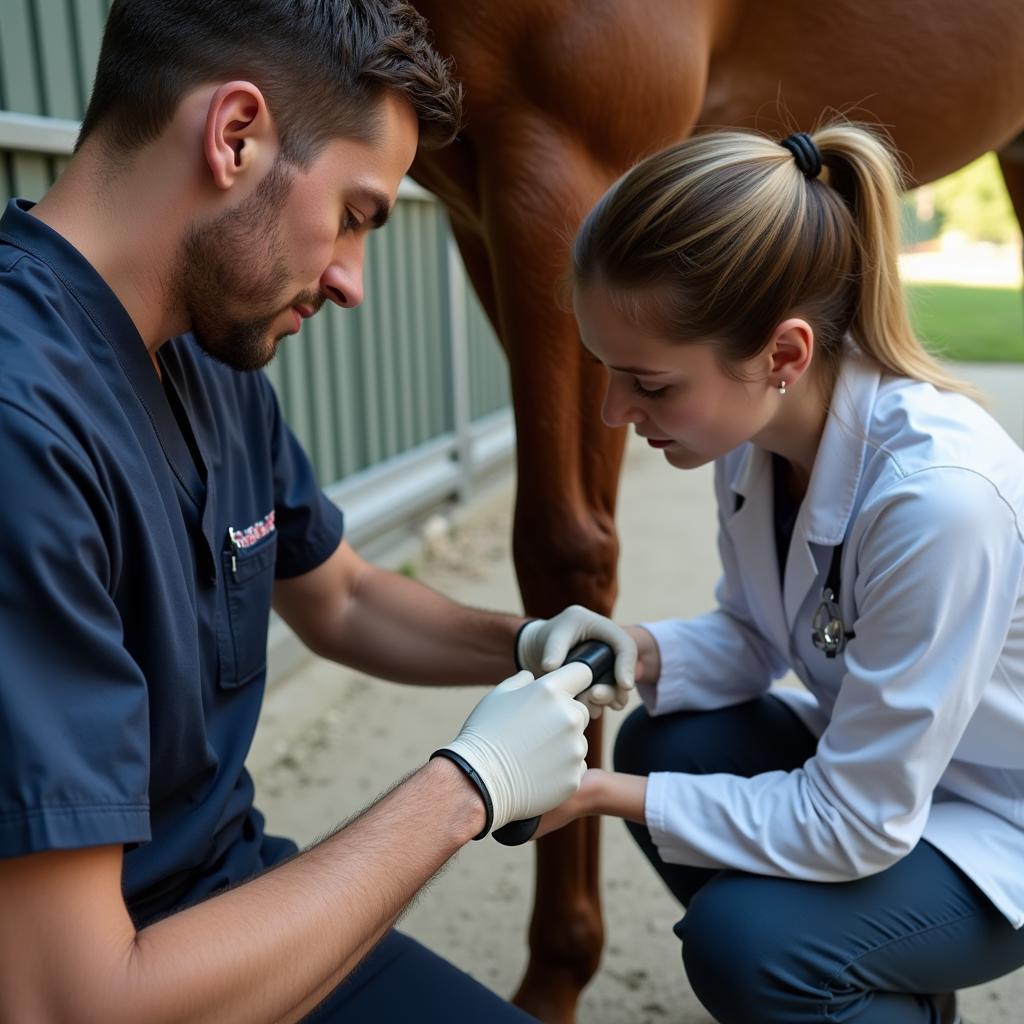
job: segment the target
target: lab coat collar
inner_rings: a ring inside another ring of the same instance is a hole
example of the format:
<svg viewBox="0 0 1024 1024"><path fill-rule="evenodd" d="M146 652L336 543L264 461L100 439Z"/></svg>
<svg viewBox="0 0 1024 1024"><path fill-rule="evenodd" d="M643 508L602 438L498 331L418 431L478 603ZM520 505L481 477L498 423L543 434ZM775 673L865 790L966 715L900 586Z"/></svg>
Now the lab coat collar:
<svg viewBox="0 0 1024 1024"><path fill-rule="evenodd" d="M853 510L868 449L873 409L880 381L880 367L848 341L834 389L828 415L801 510L805 539L810 542L833 547L843 542Z"/></svg>
<svg viewBox="0 0 1024 1024"><path fill-rule="evenodd" d="M744 583L764 633L780 644L780 649L787 650L786 625L780 594L773 520L771 454L748 442L733 458L727 458L727 483L730 493L729 506L722 511L739 563L743 567Z"/></svg>
<svg viewBox="0 0 1024 1024"><path fill-rule="evenodd" d="M848 340L832 396L831 404L801 511L807 541L833 547L842 542L851 516L864 462L873 408L880 380L880 370L876 364ZM748 442L743 448L733 467L727 484L734 497L734 509L744 504L764 483L766 473L770 474L771 456L764 450Z"/></svg>
<svg viewBox="0 0 1024 1024"><path fill-rule="evenodd" d="M812 585L827 570L835 547L843 543L854 510L869 445L872 414L880 380L880 368L848 341L834 389L829 412L818 449L807 490L797 517L787 560L783 592L783 604L787 623L791 633Z"/></svg>
<svg viewBox="0 0 1024 1024"><path fill-rule="evenodd" d="M754 491L760 479L770 464L770 457L767 452L748 442L743 448L730 476L728 485L734 497L733 509L737 509L744 504Z"/></svg>
<svg viewBox="0 0 1024 1024"><path fill-rule="evenodd" d="M771 453L748 443L732 464L728 482L733 501L726 514L751 586L757 593L757 603L764 612L770 632L785 647L810 588L827 569L835 547L843 542L852 516L865 463L872 416L880 380L880 367L848 341L846 346L807 491L797 517L787 559L784 588L779 586L773 525Z"/></svg>

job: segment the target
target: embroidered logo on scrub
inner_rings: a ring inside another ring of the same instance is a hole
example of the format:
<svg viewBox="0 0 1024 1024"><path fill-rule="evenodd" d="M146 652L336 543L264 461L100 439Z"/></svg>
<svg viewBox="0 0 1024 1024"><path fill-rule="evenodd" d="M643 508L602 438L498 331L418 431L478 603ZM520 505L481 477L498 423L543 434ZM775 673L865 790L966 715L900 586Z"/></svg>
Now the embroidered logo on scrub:
<svg viewBox="0 0 1024 1024"><path fill-rule="evenodd" d="M275 511L272 510L264 517L243 530L229 527L229 538L233 548L237 550L251 547L270 534L275 531Z"/></svg>

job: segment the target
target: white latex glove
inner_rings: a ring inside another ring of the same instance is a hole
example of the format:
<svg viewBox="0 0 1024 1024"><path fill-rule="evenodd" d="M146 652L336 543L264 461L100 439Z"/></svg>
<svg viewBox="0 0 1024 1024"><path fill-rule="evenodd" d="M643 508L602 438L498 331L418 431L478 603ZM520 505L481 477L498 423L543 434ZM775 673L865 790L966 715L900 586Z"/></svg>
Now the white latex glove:
<svg viewBox="0 0 1024 1024"><path fill-rule="evenodd" d="M593 686L579 697L587 706L592 718L598 718L606 705L621 711L635 686L637 651L636 644L626 631L607 618L578 605L571 605L549 620L538 619L527 623L519 633L515 652L518 665L536 674L549 672L563 664L570 650L584 640L597 640L608 644L615 652L615 686L604 684Z"/></svg>
<svg viewBox="0 0 1024 1024"><path fill-rule="evenodd" d="M491 808L491 818L477 839L513 820L531 818L557 806L578 790L586 765L587 742L583 733L590 719L586 707L573 698L591 683L592 673L588 666L575 662L536 680L525 670L503 681L477 704L455 739L432 756L448 756L467 773Z"/></svg>

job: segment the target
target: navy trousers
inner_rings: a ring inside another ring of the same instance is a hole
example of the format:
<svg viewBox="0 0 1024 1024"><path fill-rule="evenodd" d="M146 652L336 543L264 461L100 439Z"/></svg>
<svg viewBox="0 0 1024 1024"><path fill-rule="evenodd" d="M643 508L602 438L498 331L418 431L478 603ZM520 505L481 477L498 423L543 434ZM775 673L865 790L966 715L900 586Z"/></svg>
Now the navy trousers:
<svg viewBox="0 0 1024 1024"><path fill-rule="evenodd" d="M833 1022L864 1024L940 1024L934 995L991 981L1024 964L1024 929L1017 931L957 866L924 840L895 866L862 880L830 884L663 863L645 826L626 823L638 845L687 912L673 930L681 940L684 967L694 993L719 1024L803 1024ZM615 747L615 769L634 774L667 771L700 774L723 772L748 777L767 771L798 769L815 751L816 739L785 704L769 695L719 711L650 717L645 708L636 709L622 725Z"/></svg>
<svg viewBox="0 0 1024 1024"><path fill-rule="evenodd" d="M392 930L320 1007L304 1019L305 1024L458 1024L537 1024L535 1019L507 1002L408 936Z"/></svg>

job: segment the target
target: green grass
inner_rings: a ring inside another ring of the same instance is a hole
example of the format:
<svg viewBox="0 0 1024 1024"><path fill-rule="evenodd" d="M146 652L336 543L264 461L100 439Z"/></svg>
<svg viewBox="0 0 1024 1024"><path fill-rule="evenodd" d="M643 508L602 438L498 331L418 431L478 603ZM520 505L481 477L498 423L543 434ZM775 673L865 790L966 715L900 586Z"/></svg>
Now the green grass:
<svg viewBox="0 0 1024 1024"><path fill-rule="evenodd" d="M932 284L909 284L905 285L915 330L931 351L942 358L964 361L995 362L1024 362L1024 297L1020 289Z"/></svg>

